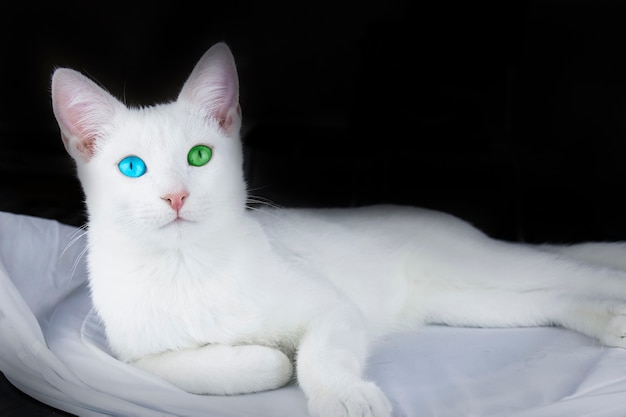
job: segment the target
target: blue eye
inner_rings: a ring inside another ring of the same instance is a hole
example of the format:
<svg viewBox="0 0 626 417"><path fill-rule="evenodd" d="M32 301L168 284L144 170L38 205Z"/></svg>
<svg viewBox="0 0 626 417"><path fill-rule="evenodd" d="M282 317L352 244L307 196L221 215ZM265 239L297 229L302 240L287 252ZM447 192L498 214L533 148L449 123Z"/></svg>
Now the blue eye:
<svg viewBox="0 0 626 417"><path fill-rule="evenodd" d="M118 165L120 172L126 176L134 178L142 176L146 171L146 165L142 159L136 156L128 156L120 161Z"/></svg>

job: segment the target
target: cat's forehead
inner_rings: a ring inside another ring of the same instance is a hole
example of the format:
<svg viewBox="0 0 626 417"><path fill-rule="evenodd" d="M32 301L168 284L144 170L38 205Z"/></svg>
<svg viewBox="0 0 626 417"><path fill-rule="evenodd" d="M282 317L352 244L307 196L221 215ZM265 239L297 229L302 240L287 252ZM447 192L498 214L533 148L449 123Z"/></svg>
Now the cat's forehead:
<svg viewBox="0 0 626 417"><path fill-rule="evenodd" d="M186 148L200 143L210 145L219 139L219 135L206 123L188 112L173 104L167 104L141 108L130 109L119 117L115 124L114 138L116 145L122 148L138 147L145 151L169 151L179 148Z"/></svg>

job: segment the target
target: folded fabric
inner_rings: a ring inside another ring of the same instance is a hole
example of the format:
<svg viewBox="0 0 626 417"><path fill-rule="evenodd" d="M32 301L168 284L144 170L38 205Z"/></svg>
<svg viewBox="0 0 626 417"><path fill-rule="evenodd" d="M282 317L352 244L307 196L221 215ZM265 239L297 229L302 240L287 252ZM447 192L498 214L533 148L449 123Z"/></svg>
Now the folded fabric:
<svg viewBox="0 0 626 417"><path fill-rule="evenodd" d="M273 391L237 396L203 396L188 394L160 379L115 359L109 352L102 326L92 308L87 286L84 260L85 242L82 230L49 220L0 212L0 369L16 387L42 402L80 416L130 416L307 417L306 399L295 383ZM388 395L394 407L394 415L399 417L428 416L507 416L524 417L571 416L622 417L626 415L626 351L603 347L588 337L559 328L476 329L429 326L416 333L392 335L380 341L372 353L368 374Z"/></svg>

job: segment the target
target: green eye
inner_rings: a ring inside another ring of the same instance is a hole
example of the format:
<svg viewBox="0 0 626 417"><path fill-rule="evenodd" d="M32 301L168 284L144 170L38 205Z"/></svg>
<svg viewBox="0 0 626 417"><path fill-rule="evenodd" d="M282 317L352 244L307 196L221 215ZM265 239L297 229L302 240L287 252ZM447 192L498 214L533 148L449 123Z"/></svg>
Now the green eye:
<svg viewBox="0 0 626 417"><path fill-rule="evenodd" d="M188 154L187 158L189 165L194 166L198 166L196 167L202 166L208 163L212 156L212 150L210 147L203 145L197 145L192 147Z"/></svg>

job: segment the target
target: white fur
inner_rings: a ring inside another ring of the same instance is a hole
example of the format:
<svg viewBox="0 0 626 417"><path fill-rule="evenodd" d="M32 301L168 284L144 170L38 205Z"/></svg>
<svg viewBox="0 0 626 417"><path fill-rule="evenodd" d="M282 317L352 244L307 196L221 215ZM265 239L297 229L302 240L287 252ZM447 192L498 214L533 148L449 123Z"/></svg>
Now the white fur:
<svg viewBox="0 0 626 417"><path fill-rule="evenodd" d="M589 244L570 247L533 247L492 240L465 222L446 214L410 207L382 206L353 209L300 210L275 209L247 210L239 135L240 122L237 75L232 57L226 45L219 44L210 49L200 61L175 102L139 109L127 108L87 78L69 69L56 70L52 83L53 106L67 149L76 161L89 212L88 261L93 302L104 323L112 351L120 359L158 375L189 392L203 394L233 394L277 388L292 379L294 364L298 381L309 399L310 414L323 417L390 416L392 409L384 394L372 383L362 379L370 344L386 332L414 330L427 322L464 326L518 326L561 325L596 337L609 346L626 347L626 268L624 244ZM116 165L127 155L139 155L147 164L147 174L136 179L123 176ZM214 157L205 167L188 166L186 156L191 146L204 143L213 149ZM189 193L179 214L185 221L175 221L177 213L163 196L182 191Z"/></svg>

